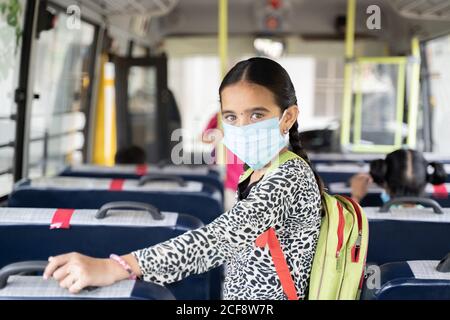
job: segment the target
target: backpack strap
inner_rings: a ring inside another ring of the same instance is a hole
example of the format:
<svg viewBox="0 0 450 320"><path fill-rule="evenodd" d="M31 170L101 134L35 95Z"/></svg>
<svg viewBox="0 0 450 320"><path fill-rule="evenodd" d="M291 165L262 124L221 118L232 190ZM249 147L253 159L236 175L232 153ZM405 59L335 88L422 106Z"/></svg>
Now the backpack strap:
<svg viewBox="0 0 450 320"><path fill-rule="evenodd" d="M290 300L298 300L298 294L291 274L280 244L275 232L274 228L270 228L258 237L255 241L255 246L263 248L268 245L274 265L282 287L289 301Z"/></svg>
<svg viewBox="0 0 450 320"><path fill-rule="evenodd" d="M301 157L294 153L290 151L287 151L278 156L277 161L273 161L269 167L266 171L265 175L270 172L277 168L281 165L290 160L295 159L300 159L304 161ZM252 168L250 168L244 172L241 176L239 180L239 184L240 183L246 180L254 171Z"/></svg>
<svg viewBox="0 0 450 320"><path fill-rule="evenodd" d="M298 294L286 260L274 228L270 228L255 240L255 246L263 248L268 246L277 274L284 292L289 300L298 300ZM279 156L278 161L274 161L266 171L267 174L286 162L293 159L303 159L299 156L291 151L287 151ZM241 177L239 183L243 182L245 180L253 173L253 169L249 168Z"/></svg>

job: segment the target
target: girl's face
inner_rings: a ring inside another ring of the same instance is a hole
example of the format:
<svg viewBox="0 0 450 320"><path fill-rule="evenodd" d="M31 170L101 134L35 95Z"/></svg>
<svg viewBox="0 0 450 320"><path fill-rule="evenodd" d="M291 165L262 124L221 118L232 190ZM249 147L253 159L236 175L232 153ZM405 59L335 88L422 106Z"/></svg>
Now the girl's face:
<svg viewBox="0 0 450 320"><path fill-rule="evenodd" d="M282 111L275 101L275 98L271 91L262 86L243 81L237 83L226 87L221 93L222 109L222 118L225 123L238 127L247 125L277 117L279 119L283 115ZM282 132L291 128L297 119L298 115L298 106L291 106L285 111L280 127Z"/></svg>

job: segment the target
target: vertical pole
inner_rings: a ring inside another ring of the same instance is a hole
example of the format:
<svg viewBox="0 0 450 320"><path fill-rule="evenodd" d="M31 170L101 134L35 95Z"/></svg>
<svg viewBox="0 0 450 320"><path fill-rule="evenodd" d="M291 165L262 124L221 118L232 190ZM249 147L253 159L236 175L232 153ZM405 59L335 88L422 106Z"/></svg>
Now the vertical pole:
<svg viewBox="0 0 450 320"><path fill-rule="evenodd" d="M356 0L348 0L347 5L346 27L345 48L345 58L344 81L344 88L342 112L341 135L341 146L344 152L346 151L350 143L351 116L352 102L352 80L353 68L354 48L355 25L356 5Z"/></svg>
<svg viewBox="0 0 450 320"><path fill-rule="evenodd" d="M399 149L402 145L403 124L404 110L404 103L406 79L406 62L398 64L397 88L397 92L396 115L396 120L397 126L395 138L395 146Z"/></svg>
<svg viewBox="0 0 450 320"><path fill-rule="evenodd" d="M407 143L410 148L416 148L417 140L417 125L419 97L420 83L420 68L421 64L420 59L420 45L418 37L414 37L411 44L412 46L412 53L413 63L411 77L409 98L408 115L408 134Z"/></svg>
<svg viewBox="0 0 450 320"><path fill-rule="evenodd" d="M42 167L42 175L44 178L47 174L47 170L49 157L49 134L46 128L44 135L43 146L43 157L42 162L43 160Z"/></svg>
<svg viewBox="0 0 450 320"><path fill-rule="evenodd" d="M108 57L104 53L102 60L101 79L99 83L99 89L98 104L96 108L96 119L94 147L94 163L99 165L114 166L114 158L116 151L117 144L116 127L115 88L115 72L114 65L108 61Z"/></svg>
<svg viewBox="0 0 450 320"><path fill-rule="evenodd" d="M426 57L426 47L425 43L420 45L421 55L421 76L420 84L421 100L423 119L423 128L424 150L422 151L429 152L433 152L433 138L432 125L433 111L431 107L431 95L429 67Z"/></svg>
<svg viewBox="0 0 450 320"><path fill-rule="evenodd" d="M228 69L228 0L219 0L219 10L218 14L219 18L218 35L218 47L220 62L221 77L223 78L226 74ZM224 166L226 162L226 151L223 144L219 143L216 148L217 153L216 156L217 162L220 166ZM221 128L222 126L222 120L220 112L218 114L218 127ZM223 171L226 172L226 165Z"/></svg>
<svg viewBox="0 0 450 320"><path fill-rule="evenodd" d="M353 140L353 144L357 145L361 145L362 129L362 111L363 95L361 86L361 82L362 80L360 76L361 74L359 71L362 66L362 62L361 64L359 64L358 72L355 76L356 81L357 85L355 92L354 118L353 130L354 128Z"/></svg>
<svg viewBox="0 0 450 320"><path fill-rule="evenodd" d="M219 52L221 72L222 78L226 74L228 67L228 8L228 0L219 0L219 29L218 27L219 32L218 36L219 44L218 42L219 48Z"/></svg>
<svg viewBox="0 0 450 320"><path fill-rule="evenodd" d="M87 144L86 151L87 149L85 163L94 163L96 143L96 137L97 131L96 127L98 110L100 95L100 85L102 81L103 75L102 73L103 69L103 57L102 50L106 35L106 29L102 26L98 32L98 37L96 44L95 52L94 57L91 90L92 94L89 103L87 128L86 143Z"/></svg>

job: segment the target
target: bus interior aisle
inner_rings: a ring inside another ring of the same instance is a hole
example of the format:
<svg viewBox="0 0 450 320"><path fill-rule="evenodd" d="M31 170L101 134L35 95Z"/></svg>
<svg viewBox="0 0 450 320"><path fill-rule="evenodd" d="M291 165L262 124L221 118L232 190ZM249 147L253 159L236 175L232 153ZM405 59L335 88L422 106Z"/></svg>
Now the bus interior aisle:
<svg viewBox="0 0 450 320"><path fill-rule="evenodd" d="M450 0L0 0L0 300L183 300L321 300L450 300Z"/></svg>

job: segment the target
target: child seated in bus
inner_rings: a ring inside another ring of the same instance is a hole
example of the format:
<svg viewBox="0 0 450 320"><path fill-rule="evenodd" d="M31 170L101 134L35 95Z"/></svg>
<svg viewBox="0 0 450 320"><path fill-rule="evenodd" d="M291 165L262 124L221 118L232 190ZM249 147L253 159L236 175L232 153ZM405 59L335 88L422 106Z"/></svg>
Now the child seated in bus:
<svg viewBox="0 0 450 320"><path fill-rule="evenodd" d="M375 160L370 163L370 174L363 173L353 176L350 181L352 197L355 201L360 202L368 192L369 185L373 182L385 189L381 195L383 202L387 202L393 198L409 196L419 197L423 196L427 183L438 185L446 182L447 174L442 164L434 162L428 163L420 152L409 149L400 149L387 155L385 159L381 159Z"/></svg>
<svg viewBox="0 0 450 320"><path fill-rule="evenodd" d="M146 164L146 155L145 151L141 148L137 146L130 146L128 147L122 148L117 151L115 157L115 163L118 164L126 164L141 165Z"/></svg>

